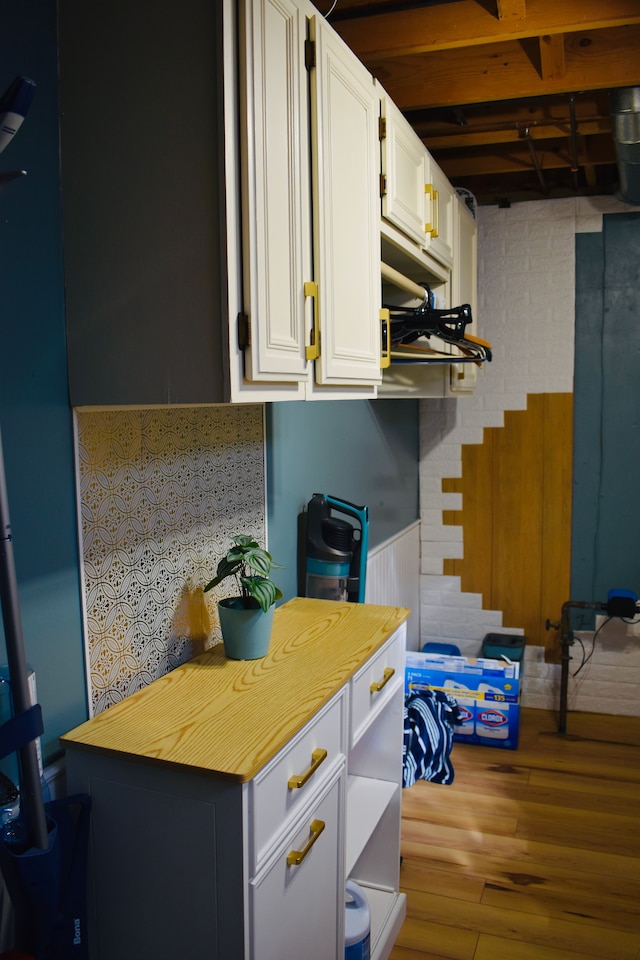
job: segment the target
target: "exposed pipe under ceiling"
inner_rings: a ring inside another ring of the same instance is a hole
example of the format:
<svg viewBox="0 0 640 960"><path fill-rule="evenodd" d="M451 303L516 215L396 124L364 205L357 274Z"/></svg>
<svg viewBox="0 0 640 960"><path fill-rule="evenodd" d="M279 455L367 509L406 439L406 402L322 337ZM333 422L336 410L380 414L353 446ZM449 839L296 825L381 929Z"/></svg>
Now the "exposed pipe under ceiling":
<svg viewBox="0 0 640 960"><path fill-rule="evenodd" d="M620 183L619 196L626 203L640 205L640 87L617 88L611 92L612 135L614 142Z"/></svg>

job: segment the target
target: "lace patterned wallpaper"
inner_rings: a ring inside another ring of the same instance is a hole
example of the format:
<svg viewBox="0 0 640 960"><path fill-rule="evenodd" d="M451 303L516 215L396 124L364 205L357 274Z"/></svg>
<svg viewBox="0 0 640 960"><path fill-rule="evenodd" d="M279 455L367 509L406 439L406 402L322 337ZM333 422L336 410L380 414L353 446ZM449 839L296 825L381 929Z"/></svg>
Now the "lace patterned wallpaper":
<svg viewBox="0 0 640 960"><path fill-rule="evenodd" d="M263 407L226 405L215 407L175 408L77 412L77 447L86 634L86 653L90 708L94 716L221 638L215 609L217 599L234 590L228 583L204 596L201 587L215 574L215 566L235 533L248 533L265 542L265 487Z"/></svg>

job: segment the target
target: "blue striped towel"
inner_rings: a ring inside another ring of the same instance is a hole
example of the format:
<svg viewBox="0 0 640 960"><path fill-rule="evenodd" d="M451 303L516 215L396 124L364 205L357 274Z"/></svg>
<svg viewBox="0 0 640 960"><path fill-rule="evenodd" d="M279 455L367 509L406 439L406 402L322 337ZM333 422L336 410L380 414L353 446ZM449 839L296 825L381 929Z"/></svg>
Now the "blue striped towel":
<svg viewBox="0 0 640 960"><path fill-rule="evenodd" d="M450 758L453 741L453 726L459 722L458 706L456 701L444 691L428 689L408 696L405 701L404 713L403 770L403 787L409 787L420 779L446 784L452 783L454 779L454 771Z"/></svg>

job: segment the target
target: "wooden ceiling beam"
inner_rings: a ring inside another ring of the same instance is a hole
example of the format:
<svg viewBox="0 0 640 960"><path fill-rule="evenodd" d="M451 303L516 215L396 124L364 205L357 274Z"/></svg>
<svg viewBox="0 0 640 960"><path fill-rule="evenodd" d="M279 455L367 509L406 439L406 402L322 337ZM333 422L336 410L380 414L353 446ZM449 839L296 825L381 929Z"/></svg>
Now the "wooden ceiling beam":
<svg viewBox="0 0 640 960"><path fill-rule="evenodd" d="M514 121L508 127L506 120L504 128L489 130L466 130L438 136L431 136L427 133L421 133L421 139L430 151L466 149L518 142L522 130L528 127L536 140L546 140L557 139L570 134L570 121L545 124L534 123L530 124L520 121ZM611 133L610 121L602 119L576 123L576 135L582 137Z"/></svg>
<svg viewBox="0 0 640 960"><path fill-rule="evenodd" d="M565 68L563 76L542 79L538 43L512 41L499 45L492 45L391 59L369 64L369 68L401 110L406 111L523 98L535 98L545 95L640 85L640 26L633 26L567 34L564 45Z"/></svg>
<svg viewBox="0 0 640 960"><path fill-rule="evenodd" d="M459 181L467 178L497 174L511 174L524 172L533 168L530 149L523 138L508 150L497 153L492 152L468 151L462 156L437 155L436 160L448 178ZM580 144L578 156L578 167L606 165L616 162L611 143L610 138L589 138L588 145ZM540 167L544 170L571 168L571 159L568 145L551 150L547 143L533 138L533 145Z"/></svg>
<svg viewBox="0 0 640 960"><path fill-rule="evenodd" d="M332 22L336 30L365 64L384 59L556 34L573 32L577 29L588 31L640 23L640 3L636 0L527 0L525 17L496 16L490 5L474 0L457 0L450 3L376 15ZM515 1L509 5L505 0L504 9L515 9Z"/></svg>

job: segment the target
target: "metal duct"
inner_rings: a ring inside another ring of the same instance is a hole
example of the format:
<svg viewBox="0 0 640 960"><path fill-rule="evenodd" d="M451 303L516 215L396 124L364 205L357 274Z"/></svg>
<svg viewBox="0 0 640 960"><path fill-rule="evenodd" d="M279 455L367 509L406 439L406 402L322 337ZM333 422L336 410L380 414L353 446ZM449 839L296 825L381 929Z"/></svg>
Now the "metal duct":
<svg viewBox="0 0 640 960"><path fill-rule="evenodd" d="M619 197L626 203L640 205L640 87L628 87L612 90L611 95L611 123L620 183Z"/></svg>

